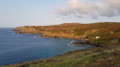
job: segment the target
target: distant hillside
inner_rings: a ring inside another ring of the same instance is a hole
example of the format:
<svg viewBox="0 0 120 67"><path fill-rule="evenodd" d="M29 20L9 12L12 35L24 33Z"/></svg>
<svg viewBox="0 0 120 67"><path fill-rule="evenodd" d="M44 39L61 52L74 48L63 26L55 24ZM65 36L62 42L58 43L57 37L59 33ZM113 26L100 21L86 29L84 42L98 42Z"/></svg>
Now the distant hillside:
<svg viewBox="0 0 120 67"><path fill-rule="evenodd" d="M89 38L86 40L92 43L103 44L107 44L109 43L107 42L102 42L105 41L110 41L110 40L112 41L112 39L120 38L120 23L114 22L105 22L103 23L94 23L88 24L72 23L66 23L58 25L44 26L26 26L14 28L12 31L17 31L17 33L24 33L35 34L42 33L42 36L47 37L52 37L65 38L78 39L82 39ZM112 42L108 44L111 44L112 46L112 43Z"/></svg>

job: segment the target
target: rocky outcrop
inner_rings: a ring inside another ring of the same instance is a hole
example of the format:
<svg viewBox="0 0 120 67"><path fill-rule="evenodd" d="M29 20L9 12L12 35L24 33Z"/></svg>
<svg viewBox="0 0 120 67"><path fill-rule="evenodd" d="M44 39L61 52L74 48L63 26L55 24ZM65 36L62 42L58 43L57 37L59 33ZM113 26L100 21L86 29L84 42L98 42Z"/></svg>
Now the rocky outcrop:
<svg viewBox="0 0 120 67"><path fill-rule="evenodd" d="M21 26L23 27L18 27L13 29L12 31L16 31L16 33L21 34L27 33L32 34L36 34L40 32L34 28L36 27L32 26Z"/></svg>
<svg viewBox="0 0 120 67"><path fill-rule="evenodd" d="M120 44L120 38L115 38L117 39L113 39L112 38L111 43L116 44Z"/></svg>
<svg viewBox="0 0 120 67"><path fill-rule="evenodd" d="M44 29L44 31L39 30L41 29L37 30L36 27L32 26L24 26L22 27L18 27L13 29L12 31L16 31L17 34L22 34L26 33L33 34L41 34L42 32L42 36L45 37L54 37L58 38L56 37L60 38L64 38L77 39L81 39L85 38L89 35L96 32L98 30L87 30L84 34L80 36L81 35L75 35L75 34L73 30L66 30L66 32L59 31L58 33L49 31L46 27L46 29ZM52 29L54 28L49 28ZM43 28L42 26L41 28ZM38 35L37 37L39 37Z"/></svg>
<svg viewBox="0 0 120 67"><path fill-rule="evenodd" d="M71 42L71 45L75 45L80 46L87 45L92 46L90 45L97 47L103 47L99 44L93 44L89 42L84 40L85 39L80 39L82 40L75 40Z"/></svg>

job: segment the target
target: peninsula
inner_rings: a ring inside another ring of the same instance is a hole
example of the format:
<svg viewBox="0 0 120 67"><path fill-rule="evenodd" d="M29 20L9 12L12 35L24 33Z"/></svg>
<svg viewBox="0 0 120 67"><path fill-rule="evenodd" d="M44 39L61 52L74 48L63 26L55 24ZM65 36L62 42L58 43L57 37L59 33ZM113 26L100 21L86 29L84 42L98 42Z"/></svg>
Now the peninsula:
<svg viewBox="0 0 120 67"><path fill-rule="evenodd" d="M84 40L93 44L98 44L106 46L107 45L116 45L118 43L120 36L120 23L114 22L103 22L101 23L94 23L88 24L72 23L66 23L58 25L44 26L24 26L15 28L11 31L16 31L16 33L21 34L26 34L24 33L33 34L42 34L42 36L35 36L38 37L52 37L63 38L76 39L80 40L78 39L86 39Z"/></svg>

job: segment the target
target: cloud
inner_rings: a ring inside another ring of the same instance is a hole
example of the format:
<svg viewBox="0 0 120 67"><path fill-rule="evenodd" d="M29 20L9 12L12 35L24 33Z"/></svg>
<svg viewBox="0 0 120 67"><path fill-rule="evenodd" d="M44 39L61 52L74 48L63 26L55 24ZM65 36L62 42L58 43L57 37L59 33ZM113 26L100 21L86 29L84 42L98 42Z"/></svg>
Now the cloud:
<svg viewBox="0 0 120 67"><path fill-rule="evenodd" d="M120 15L120 9L119 4L120 6L120 0L100 0L97 2L92 2L92 0L68 0L70 1L66 2L64 9L63 7L58 7L51 12L57 15L61 15L64 16L73 15L77 17L81 18L87 15L87 16L91 16L92 18L97 19L99 15L100 16L104 16L111 17L118 15Z"/></svg>

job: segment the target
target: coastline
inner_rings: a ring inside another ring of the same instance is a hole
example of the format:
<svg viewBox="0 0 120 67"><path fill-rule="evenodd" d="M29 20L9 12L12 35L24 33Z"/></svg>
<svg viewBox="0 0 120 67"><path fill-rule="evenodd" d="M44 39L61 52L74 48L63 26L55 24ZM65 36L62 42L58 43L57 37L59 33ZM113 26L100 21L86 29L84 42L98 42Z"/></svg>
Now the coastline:
<svg viewBox="0 0 120 67"><path fill-rule="evenodd" d="M57 67L56 65L63 67L61 66L65 64L66 64L66 67L70 67L68 66L71 65L71 67L77 66L75 65L82 65L80 66L88 65L86 66L90 65L92 67L103 66L110 67L108 66L112 65L116 66L116 62L118 65L118 67L120 66L118 60L116 59L120 58L120 57L117 56L120 54L120 35L120 23L96 23L92 24L82 24L72 25L74 24L66 25L66 24L51 26L26 26L14 28L12 31L14 31L18 34L26 34L24 33L33 34L42 34L42 36L35 36L38 37L45 37L62 38L78 40L83 39L84 41L77 44L77 46L81 44L88 44L93 46L97 46L98 47L93 47L89 49L81 50L76 50L67 52L61 55L59 55L52 57L44 59L37 60L33 61L25 62L12 65L6 65L2 67L7 67L11 66L16 67L18 66L23 67L28 66L28 67L32 65L35 67L42 67L42 66L46 67L50 66L51 67ZM73 45L76 45L77 41L76 43ZM90 64L92 63L93 65Z"/></svg>
<svg viewBox="0 0 120 67"><path fill-rule="evenodd" d="M73 39L73 41L81 40L83 41L77 44L73 43L69 44L75 46L79 46L90 45L96 47L104 47L102 45L98 44L94 44L89 42L84 38L77 38L65 37L59 37L55 35L56 36L47 36L41 33L28 33L22 32L24 33L18 33L21 31L16 30L18 31L14 30L10 30L13 31L17 34L42 34L39 36L34 36L37 38L41 37L52 38L57 38L64 39L62 38L67 39Z"/></svg>
<svg viewBox="0 0 120 67"><path fill-rule="evenodd" d="M35 67L48 67L46 66L52 67L56 67L60 65L60 66L64 63L67 65L64 67L68 67L70 65L72 67L77 66L75 67L79 67L79 65L83 67L84 65L89 66L87 65L94 67L102 66L103 67L103 66L108 67L112 65L112 66L116 66L116 64L119 64L118 60L117 62L118 57L116 56L120 55L119 50L120 52L120 46L115 46L113 47L109 47L105 48L107 47L102 48L104 47L98 48L93 48L84 50L80 50L70 51L64 54L55 56L49 58L41 59L33 61L26 62L15 64L6 65L0 66L1 67L32 67L30 66ZM68 62L72 62L73 63L68 63ZM94 63L92 66L91 63ZM117 65L117 67L119 67L119 65ZM117 59L114 59L115 57ZM112 61L109 61L110 60ZM113 61L114 60L114 63ZM79 64L80 63L82 64Z"/></svg>
<svg viewBox="0 0 120 67"><path fill-rule="evenodd" d="M73 39L80 40L78 39L83 39L88 42L92 44L98 44L102 46L113 45L117 44L117 41L116 44L114 40L114 39L118 39L119 41L120 37L120 33L119 35L120 30L119 32L120 26L119 27L120 23L110 22L106 22L102 23L98 23L86 24L81 24L77 23L79 24L70 23L57 25L47 26L27 26L17 27L11 30L14 31L18 34L26 34L24 33L31 34L43 34L40 36L35 36L38 37L47 37L60 38ZM114 42L112 42L113 40Z"/></svg>
<svg viewBox="0 0 120 67"><path fill-rule="evenodd" d="M51 57L40 59L35 60L31 61L22 62L13 64L10 64L0 65L0 67L2 66L2 67L11 65L15 66L13 65L20 64L28 63L31 62L29 63L36 61L47 59L55 57L58 57L71 54L76 53L82 51L87 51L95 49L97 47L93 47L86 49L76 50L68 51L62 54L53 56ZM41 64L43 61L40 61ZM102 48L101 46L100 48ZM75 45L74 44L74 46L75 46Z"/></svg>
<svg viewBox="0 0 120 67"><path fill-rule="evenodd" d="M83 49L89 48L90 47L86 47L70 46L66 45L72 41L71 39L67 39L51 38L43 38L45 37L37 38L31 38L37 35L40 35L38 34L14 34L16 33L9 31L11 30L5 30L1 33L3 33L2 38L3 36L3 40L1 38L1 42L2 40L3 42L3 47L1 43L0 47L2 47L0 48L5 47L3 51L1 50L0 58L3 58L0 60L4 60L2 61L0 61L0 65L6 64L19 63L19 61L22 62L30 61L39 59L46 58L57 55L63 54L65 52L74 50ZM7 59L9 59L10 57L10 60L7 61ZM5 38L6 42L4 42L4 40ZM9 43L9 41L11 42L13 43ZM5 51L7 52L3 53ZM15 60L16 62L13 61ZM8 48L7 46L8 44ZM4 44L5 43L5 46ZM12 48L9 48L10 47ZM49 49L50 48L52 49ZM37 59L34 59L35 58ZM22 60L23 59L25 60Z"/></svg>
<svg viewBox="0 0 120 67"><path fill-rule="evenodd" d="M57 37L57 36L45 36L45 35L43 35L42 33L39 33L39 34L42 34L40 36L35 36L36 38L39 38L39 37L46 37L46 38L60 38L60 39L63 39L64 38L64 39L73 39L73 41L77 41L77 40L80 40L81 42L77 44L71 42L71 44L69 44L74 46L84 46L84 45L90 45L95 47L104 47L102 45L99 44L93 44L87 41L85 38L82 39L83 38ZM17 33L21 31L14 31L14 32L16 32L16 34L33 34L33 33ZM13 30L12 30L13 31ZM35 34L35 33L34 33ZM38 33L37 33L38 34ZM82 41L81 40L82 40Z"/></svg>

